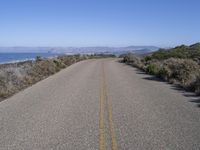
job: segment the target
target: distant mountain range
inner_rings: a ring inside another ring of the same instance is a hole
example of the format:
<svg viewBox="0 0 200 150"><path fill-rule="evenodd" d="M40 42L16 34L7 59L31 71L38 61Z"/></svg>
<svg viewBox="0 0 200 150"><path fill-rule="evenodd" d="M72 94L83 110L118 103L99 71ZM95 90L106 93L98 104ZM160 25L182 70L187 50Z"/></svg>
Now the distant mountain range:
<svg viewBox="0 0 200 150"><path fill-rule="evenodd" d="M121 54L130 52L135 53L146 53L158 50L160 48L153 46L129 46L127 47L0 47L0 52L9 53L47 53L56 53L75 54L79 54L77 53L84 54L103 53L117 54Z"/></svg>

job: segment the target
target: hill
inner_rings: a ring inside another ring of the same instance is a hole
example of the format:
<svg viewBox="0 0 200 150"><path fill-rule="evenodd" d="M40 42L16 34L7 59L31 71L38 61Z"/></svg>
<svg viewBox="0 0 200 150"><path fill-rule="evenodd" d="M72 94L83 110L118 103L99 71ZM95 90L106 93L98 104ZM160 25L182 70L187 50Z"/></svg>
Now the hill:
<svg viewBox="0 0 200 150"><path fill-rule="evenodd" d="M153 46L129 46L127 47L0 47L0 52L28 52L32 53L35 52L39 53L44 52L54 53L77 54L77 53L82 54L104 53L119 54L130 52L148 52L157 50L160 48Z"/></svg>
<svg viewBox="0 0 200 150"><path fill-rule="evenodd" d="M178 85L189 91L193 91L200 95L200 43L198 43L188 46L184 45L178 46L174 48L168 49L161 49L155 52L150 53L148 56L142 55L138 56L134 54L129 54L124 56L123 62L127 63L144 71L149 74L155 75L160 78L170 83Z"/></svg>
<svg viewBox="0 0 200 150"><path fill-rule="evenodd" d="M170 57L176 58L180 58L187 59L185 58L192 59L196 59L200 60L200 43L198 43L188 46L184 45L178 46L174 48L170 49L161 49L158 51L153 53L151 57L153 59L161 59L159 60L165 59L172 58Z"/></svg>

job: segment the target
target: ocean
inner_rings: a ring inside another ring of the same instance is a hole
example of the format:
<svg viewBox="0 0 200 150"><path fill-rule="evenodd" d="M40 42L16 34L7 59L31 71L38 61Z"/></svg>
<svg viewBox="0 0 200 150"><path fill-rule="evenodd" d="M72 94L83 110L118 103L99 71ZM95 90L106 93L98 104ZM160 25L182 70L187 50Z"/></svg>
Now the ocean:
<svg viewBox="0 0 200 150"><path fill-rule="evenodd" d="M58 55L59 54L45 53L0 53L0 64L11 63L23 61L30 60L34 60L37 56L46 57L44 58L54 57Z"/></svg>

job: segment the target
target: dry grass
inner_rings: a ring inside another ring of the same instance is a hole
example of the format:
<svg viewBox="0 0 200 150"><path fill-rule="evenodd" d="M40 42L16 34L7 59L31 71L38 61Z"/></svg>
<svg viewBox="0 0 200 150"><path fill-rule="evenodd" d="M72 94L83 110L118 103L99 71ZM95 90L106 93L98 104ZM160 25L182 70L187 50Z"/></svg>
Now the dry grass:
<svg viewBox="0 0 200 150"><path fill-rule="evenodd" d="M111 57L107 55L69 55L71 56L65 55L61 55L63 56L58 56L57 58L47 59L39 57L37 57L35 61L27 61L18 63L6 64L0 65L0 101L8 97L25 88L38 82L39 81L44 79L56 73L62 69L73 64L82 60L94 58Z"/></svg>
<svg viewBox="0 0 200 150"><path fill-rule="evenodd" d="M49 76L54 74L67 66L84 59L86 59L86 57L80 56L59 56L61 57L50 59L45 59L38 57L37 57L36 61L29 61L18 63L2 65L0 65L0 98L1 100L12 95L17 92L29 86L34 84L39 81L48 77Z"/></svg>

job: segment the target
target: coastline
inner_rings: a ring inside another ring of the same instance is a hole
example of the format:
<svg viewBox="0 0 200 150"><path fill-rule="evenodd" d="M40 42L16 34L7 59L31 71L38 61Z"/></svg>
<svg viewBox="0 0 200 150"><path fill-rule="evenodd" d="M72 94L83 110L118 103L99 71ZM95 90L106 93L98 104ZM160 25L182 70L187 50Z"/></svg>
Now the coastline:
<svg viewBox="0 0 200 150"><path fill-rule="evenodd" d="M23 53L25 52L19 53L5 52L1 52L0 55L0 65L3 64L16 63L26 61L30 61L28 60L34 61L37 56L43 57L46 58L50 58L48 59L56 57L60 55L61 55L63 54L51 53Z"/></svg>

